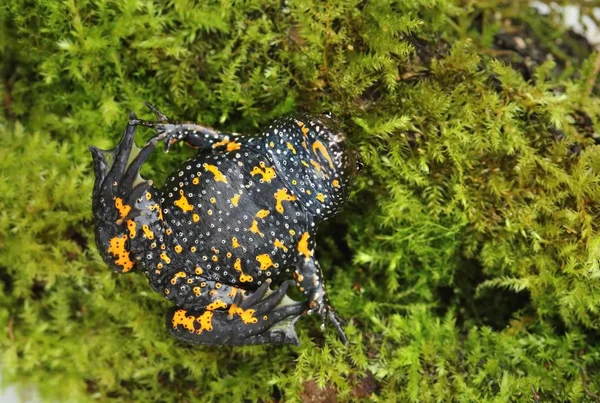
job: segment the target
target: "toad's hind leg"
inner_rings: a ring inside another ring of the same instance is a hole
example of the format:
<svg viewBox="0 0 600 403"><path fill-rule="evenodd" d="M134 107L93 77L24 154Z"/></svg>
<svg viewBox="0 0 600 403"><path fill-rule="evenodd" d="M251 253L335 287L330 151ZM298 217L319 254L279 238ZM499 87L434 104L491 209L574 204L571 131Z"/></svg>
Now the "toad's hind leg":
<svg viewBox="0 0 600 403"><path fill-rule="evenodd" d="M141 150L136 146L134 141L136 126L130 123L118 145L113 150L102 150L90 145L90 150L92 154L96 179L93 194L94 212L106 221L110 220L109 216L118 216L122 219L131 218L123 215L123 211L132 212L132 208L136 200L147 190L152 186L152 181L143 179L140 175L140 170L143 164L155 149L159 137L155 137L149 140ZM102 202L106 203L119 198L118 206L106 211L106 205L102 205ZM129 121L137 119L131 112Z"/></svg>
<svg viewBox="0 0 600 403"><path fill-rule="evenodd" d="M234 141L240 134L221 132L210 127L198 123L188 122L178 122L172 121L164 114L151 104L146 101L146 105L155 115L158 121L149 121L137 119L131 120L131 123L155 129L159 137L163 139L167 152L171 145L182 141L195 148L202 150L209 150L224 147L229 151L236 149L240 146Z"/></svg>
<svg viewBox="0 0 600 403"><path fill-rule="evenodd" d="M132 270L135 264L131 255L130 240L136 236L136 225L133 220L140 214L139 205L135 202L147 191L154 191L151 181L145 180L139 175L140 168L156 146L158 138L153 138L141 149L137 148L134 141L135 131L135 125L129 124L119 144L113 150L101 150L93 146L89 147L92 154L96 179L93 192L93 207L95 226L95 237L96 243L106 263L119 273L123 273ZM129 119L135 119L135 115L131 114Z"/></svg>
<svg viewBox="0 0 600 403"><path fill-rule="evenodd" d="M243 300L238 300L229 305L228 309L197 311L175 308L170 311L167 317L167 324L172 334L179 339L188 342L207 345L237 345L276 344L299 344L294 327L295 321L307 310L308 306L305 302L292 302L288 304L284 303L286 290L294 283L290 281L282 284L279 289L266 296L267 286L261 287L252 295ZM257 295L264 298L253 298Z"/></svg>

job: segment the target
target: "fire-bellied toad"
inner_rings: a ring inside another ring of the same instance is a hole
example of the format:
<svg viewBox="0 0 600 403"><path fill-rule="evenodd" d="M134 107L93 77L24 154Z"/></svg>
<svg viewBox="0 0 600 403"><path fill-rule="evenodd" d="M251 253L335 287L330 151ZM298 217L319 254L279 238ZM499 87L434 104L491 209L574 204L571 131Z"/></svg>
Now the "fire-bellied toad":
<svg viewBox="0 0 600 403"><path fill-rule="evenodd" d="M348 196L349 184L360 166L355 153L346 149L345 138L333 117L328 113L317 116L302 114L277 119L259 136L249 136L219 132L201 124L173 122L148 103L157 118L156 122L140 120L132 113L122 139L114 149L106 151L91 146L96 179L93 194L96 244L105 262L119 273L141 270L146 274L152 287L176 305L167 316L168 328L177 338L193 343L222 345L279 344L298 344L294 323L301 314L317 312L321 317L323 326L328 317L346 343L346 337L328 299L321 271L313 251L317 225L338 211ZM198 154L183 164L160 189L139 175L140 169L161 139L168 146L181 140L198 149ZM140 149L135 146L134 137L137 125L154 128L157 134ZM308 299L300 303L286 297L286 290L295 283ZM274 292L269 285L279 285Z"/></svg>

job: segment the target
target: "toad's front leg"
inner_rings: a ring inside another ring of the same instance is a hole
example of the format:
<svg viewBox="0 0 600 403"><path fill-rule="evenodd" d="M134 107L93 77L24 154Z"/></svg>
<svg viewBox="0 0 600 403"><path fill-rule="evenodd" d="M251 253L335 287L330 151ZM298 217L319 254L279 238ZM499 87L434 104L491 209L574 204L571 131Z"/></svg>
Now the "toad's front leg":
<svg viewBox="0 0 600 403"><path fill-rule="evenodd" d="M295 273L296 281L300 289L307 296L310 309L309 314L316 312L320 315L322 322L321 329L325 330L325 323L327 319L333 324L345 345L349 343L341 325L342 321L336 314L328 298L321 270L318 262L313 256L313 246L308 232L304 232L298 245L298 250L300 254L299 260Z"/></svg>
<svg viewBox="0 0 600 403"><path fill-rule="evenodd" d="M238 149L238 145L234 139L240 135L236 133L231 133L221 132L210 127L199 123L189 122L181 122L173 121L151 104L147 102L146 105L157 117L157 121L151 121L136 119L130 121L131 124L139 125L152 128L156 130L158 137L164 141L167 152L173 144L180 142L184 142L192 147L202 150L217 149L215 148L224 147L229 151L233 151L233 149Z"/></svg>

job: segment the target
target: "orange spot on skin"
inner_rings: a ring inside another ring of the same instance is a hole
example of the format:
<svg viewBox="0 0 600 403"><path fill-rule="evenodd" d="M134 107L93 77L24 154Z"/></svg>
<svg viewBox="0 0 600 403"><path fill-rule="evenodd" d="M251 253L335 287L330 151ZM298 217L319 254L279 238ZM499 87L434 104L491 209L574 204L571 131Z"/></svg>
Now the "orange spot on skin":
<svg viewBox="0 0 600 403"><path fill-rule="evenodd" d="M166 253L162 253L161 252L160 257L165 263L169 264L171 261L171 260Z"/></svg>
<svg viewBox="0 0 600 403"><path fill-rule="evenodd" d="M288 249L280 240L276 239L274 242L274 246L275 248L279 248L285 251L283 252L287 252L288 250Z"/></svg>
<svg viewBox="0 0 600 403"><path fill-rule="evenodd" d="M327 160L328 163L330 168L333 169L334 167L332 160L326 148L322 142L318 140L317 140L313 143L312 148L313 152L318 158L319 156L318 152L317 151L321 153L322 157Z"/></svg>
<svg viewBox="0 0 600 403"><path fill-rule="evenodd" d="M260 268L262 271L266 270L274 265L269 254L264 254L256 256L256 260L260 263Z"/></svg>
<svg viewBox="0 0 600 403"><path fill-rule="evenodd" d="M176 253L178 253L178 254L182 252L183 249L182 246L178 245L176 245L174 249L175 249Z"/></svg>
<svg viewBox="0 0 600 403"><path fill-rule="evenodd" d="M297 196L293 195L288 195L288 191L287 188L281 188L283 189L278 189L276 193L274 195L276 202L276 209L279 213L283 214L284 212L284 208L282 204L283 201L295 201Z"/></svg>
<svg viewBox="0 0 600 403"><path fill-rule="evenodd" d="M209 311L206 311L199 317L195 320L200 324L200 328L195 332L198 334L202 333L204 330L209 331L213 331L212 320L213 313Z"/></svg>
<svg viewBox="0 0 600 403"><path fill-rule="evenodd" d="M297 153L295 148L294 147L290 142L286 142L286 144L287 148L291 150L294 155Z"/></svg>
<svg viewBox="0 0 600 403"><path fill-rule="evenodd" d="M197 297L201 295L201 288L199 287L194 287L193 290L194 293Z"/></svg>
<svg viewBox="0 0 600 403"><path fill-rule="evenodd" d="M263 210L259 210L256 215L257 218L263 219L269 215L269 211L264 209Z"/></svg>
<svg viewBox="0 0 600 403"><path fill-rule="evenodd" d="M142 229L146 238L150 240L154 239L154 233L150 230L148 224L147 226L146 224L142 226Z"/></svg>
<svg viewBox="0 0 600 403"><path fill-rule="evenodd" d="M119 257L113 262L117 265L122 267L122 272L125 273L129 271L133 268L134 264L130 257L130 252L126 248L127 235L123 235L120 237L115 237L110 239L109 247L108 252L113 254L115 257Z"/></svg>
<svg viewBox="0 0 600 403"><path fill-rule="evenodd" d="M264 163L260 163L263 165L263 170L259 167L254 167L250 173L253 177L254 176L258 174L262 176L263 183L264 182L270 183L272 179L276 177L276 173L274 169L271 167L264 167Z"/></svg>
<svg viewBox="0 0 600 403"><path fill-rule="evenodd" d="M216 199L215 197L211 197L210 200L211 203L214 204L216 203Z"/></svg>
<svg viewBox="0 0 600 403"><path fill-rule="evenodd" d="M163 216L161 207L157 204L151 206L148 208L152 211L156 211L157 213L158 219L162 221L163 220Z"/></svg>
<svg viewBox="0 0 600 403"><path fill-rule="evenodd" d="M148 192L145 193L146 199L147 200L149 200L147 201L151 200L151 194Z"/></svg>
<svg viewBox="0 0 600 403"><path fill-rule="evenodd" d="M336 188L339 188L340 185L338 180L336 179L332 181L332 186Z"/></svg>
<svg viewBox="0 0 600 403"><path fill-rule="evenodd" d="M127 220L127 227L129 231L129 237L131 238L135 238L136 234L136 223L132 220Z"/></svg>
<svg viewBox="0 0 600 403"><path fill-rule="evenodd" d="M232 287L230 292L228 294L229 297L233 298L237 295L238 289L237 287Z"/></svg>
<svg viewBox="0 0 600 403"><path fill-rule="evenodd" d="M175 274L174 274L170 281L172 285L175 285L177 281L177 278L184 278L186 277L186 273L181 271Z"/></svg>
<svg viewBox="0 0 600 403"><path fill-rule="evenodd" d="M199 275L203 274L203 270L200 266L196 266L198 267L195 267L195 274Z"/></svg>
<svg viewBox="0 0 600 403"><path fill-rule="evenodd" d="M302 235L297 247L300 254L304 255L306 260L310 258L312 256L312 252L309 248L308 244L308 240L310 236L307 231L302 234Z"/></svg>
<svg viewBox="0 0 600 403"><path fill-rule="evenodd" d="M235 142L229 142L231 143L227 144L227 151L230 152L238 150L241 148L241 144L234 141Z"/></svg>
<svg viewBox="0 0 600 403"><path fill-rule="evenodd" d="M258 234L260 237L264 237L264 234L260 232L259 227L258 229L258 224L256 220L253 220L252 224L249 230L250 230L250 232Z"/></svg>
<svg viewBox="0 0 600 403"><path fill-rule="evenodd" d="M220 300L215 300L217 301L210 303L212 304L207 305L206 310L211 311L221 308L226 308L227 306L227 304Z"/></svg>
<svg viewBox="0 0 600 403"><path fill-rule="evenodd" d="M167 235L171 235L172 234L172 230L170 229L166 229L166 233Z"/></svg>
<svg viewBox="0 0 600 403"><path fill-rule="evenodd" d="M233 196L230 201L234 207L238 207L239 200L241 195L241 193Z"/></svg>
<svg viewBox="0 0 600 403"><path fill-rule="evenodd" d="M217 166L205 163L203 166L207 171L211 172L214 176L214 180L218 182L228 183L227 179L219 170Z"/></svg>
<svg viewBox="0 0 600 403"><path fill-rule="evenodd" d="M239 258L238 257L234 263L234 269L240 273L239 281L243 283L244 282L249 282L253 281L253 277L248 275L244 274L241 267L241 259Z"/></svg>
<svg viewBox="0 0 600 403"><path fill-rule="evenodd" d="M198 185L200 181L201 180L197 177L193 178L192 182L194 185Z"/></svg>
<svg viewBox="0 0 600 403"><path fill-rule="evenodd" d="M235 237L233 237L232 240L232 246L233 248L237 248L241 246L240 245L237 238Z"/></svg>
<svg viewBox="0 0 600 403"><path fill-rule="evenodd" d="M209 311L205 311L201 316L197 317L193 316L187 316L187 310L180 309L175 312L172 321L174 330L179 325L181 325L191 333L195 332L200 335L204 331L212 331L213 329L212 322L213 312ZM195 323L199 323L199 327L197 330L195 327Z"/></svg>
<svg viewBox="0 0 600 403"><path fill-rule="evenodd" d="M255 309L250 309L244 310L243 308L239 307L235 304L231 304L229 311L230 318L234 315L239 315L242 320L244 324L253 324L258 322L258 319L254 317Z"/></svg>
<svg viewBox="0 0 600 403"><path fill-rule="evenodd" d="M192 218L193 222L198 222L200 220L200 216L197 214L193 214Z"/></svg>
<svg viewBox="0 0 600 403"><path fill-rule="evenodd" d="M314 160L311 159L310 162L316 170L317 172L321 172L322 171L322 167L319 163Z"/></svg>
<svg viewBox="0 0 600 403"><path fill-rule="evenodd" d="M325 197L324 194L320 193L318 193L316 197L316 199L323 203L325 201Z"/></svg>
<svg viewBox="0 0 600 403"><path fill-rule="evenodd" d="M179 192L181 197L173 203L182 210L186 212L191 211L193 210L193 206L189 204L188 200L185 195L182 189Z"/></svg>
<svg viewBox="0 0 600 403"><path fill-rule="evenodd" d="M186 316L187 311L182 309L178 309L174 314L172 320L173 328L176 329L178 325L183 325L183 327L193 333L195 329L194 327L194 323L196 319L194 316Z"/></svg>
<svg viewBox="0 0 600 403"><path fill-rule="evenodd" d="M303 134L306 137L309 131L310 130L306 127L305 126L303 122L299 121L298 123L297 121L298 126L300 127Z"/></svg>
<svg viewBox="0 0 600 403"><path fill-rule="evenodd" d="M253 324L258 322L258 319L254 317L253 316L255 312L255 310L254 309L250 309L244 310L241 308L237 308L236 310L236 314L238 314L244 323L245 324Z"/></svg>
<svg viewBox="0 0 600 403"><path fill-rule="evenodd" d="M132 208L128 205L123 204L123 200L122 199L117 197L115 200L115 206L119 212L120 218L123 218L127 216L131 209Z"/></svg>
<svg viewBox="0 0 600 403"><path fill-rule="evenodd" d="M226 145L230 142L229 137L225 137L222 141L215 143L214 143L212 147L214 148L218 148L218 147Z"/></svg>

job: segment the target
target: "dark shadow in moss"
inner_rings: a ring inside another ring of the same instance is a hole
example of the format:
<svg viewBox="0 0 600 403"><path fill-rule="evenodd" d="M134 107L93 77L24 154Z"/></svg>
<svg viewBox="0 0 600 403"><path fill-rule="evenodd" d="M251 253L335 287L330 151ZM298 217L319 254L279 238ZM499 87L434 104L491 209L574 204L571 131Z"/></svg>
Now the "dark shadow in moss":
<svg viewBox="0 0 600 403"><path fill-rule="evenodd" d="M414 56L415 57L414 64L422 66L429 66L433 60L437 60L445 58L448 54L450 49L450 44L442 38L428 38L422 35L413 34L406 37L406 41L410 43L414 48L415 51Z"/></svg>
<svg viewBox="0 0 600 403"><path fill-rule="evenodd" d="M6 295L8 294L12 294L13 289L14 287L14 283L13 278L9 273L8 268L4 266L0 266L0 290L2 290L2 293Z"/></svg>
<svg viewBox="0 0 600 403"><path fill-rule="evenodd" d="M455 280L453 286L443 286L438 288L437 292L440 299L440 303L437 309L439 316L444 316L451 307L456 307L457 322L461 325L489 326L495 330L501 330L506 328L515 316L535 316L534 310L531 304L531 297L529 291L516 292L503 288L482 288L476 297L477 287L488 279L478 261L470 259L460 264L455 276Z"/></svg>
<svg viewBox="0 0 600 403"><path fill-rule="evenodd" d="M282 397L282 395L280 390L275 384L273 387L272 398L274 402L278 402L281 401Z"/></svg>
<svg viewBox="0 0 600 403"><path fill-rule="evenodd" d="M341 216L337 216L332 219L324 222L319 228L316 255L317 259L327 261L329 265L344 266L351 263L353 254L346 240L346 235L348 232L348 224L343 220Z"/></svg>
<svg viewBox="0 0 600 403"><path fill-rule="evenodd" d="M570 68L574 65L580 65L594 50L585 37L570 30L566 31L561 39L554 41L548 39L556 35L556 28L549 23L549 19L536 19L536 26L532 25L526 18L508 18L503 21L503 27L495 34L493 47L498 53L494 55L500 60L510 65L527 80L533 79L533 73L536 68L547 60L552 59L556 61L556 66L553 72L555 76L559 76L565 69Z"/></svg>
<svg viewBox="0 0 600 403"><path fill-rule="evenodd" d="M46 297L46 283L45 281L35 280L31 288L31 299L34 300L41 300Z"/></svg>

